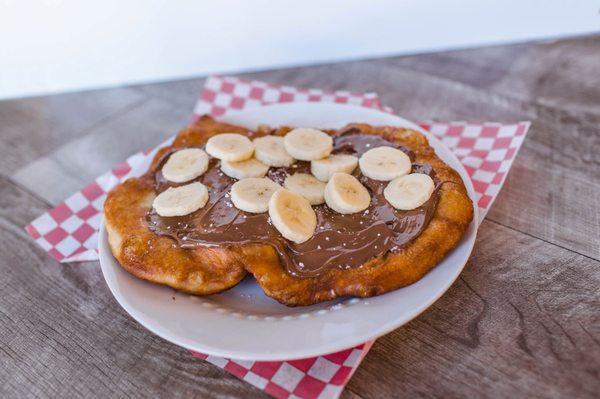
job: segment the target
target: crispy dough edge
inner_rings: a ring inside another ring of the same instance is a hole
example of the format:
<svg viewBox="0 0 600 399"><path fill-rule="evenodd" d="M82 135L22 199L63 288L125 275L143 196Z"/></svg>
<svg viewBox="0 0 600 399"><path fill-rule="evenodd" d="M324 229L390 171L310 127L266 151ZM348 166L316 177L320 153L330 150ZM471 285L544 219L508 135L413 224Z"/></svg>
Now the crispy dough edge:
<svg viewBox="0 0 600 399"><path fill-rule="evenodd" d="M251 131L242 127L219 122L206 115L201 117L191 126L182 130L176 137L172 146L162 147L156 154L147 173L142 177L129 179L109 192L104 207L104 215L110 250L124 269L135 276L159 284L166 285L181 291L197 295L208 295L218 293L237 285L247 274L237 252L226 248L210 248L182 249L177 247L172 239L159 236L149 230L144 219L146 213L151 207L155 194L153 186L153 177L163 155L172 149L202 144L211 136L221 133L235 132L251 136Z"/></svg>
<svg viewBox="0 0 600 399"><path fill-rule="evenodd" d="M350 124L346 128L356 127L366 134L378 134L389 140L404 145L415 152L416 162L431 164L440 180L445 182L441 188L439 201L433 218L423 233L399 252L394 254L390 253L368 262L361 267L349 270L332 269L317 278L296 278L287 274L281 265L274 249L268 246L243 247L247 270L252 273L266 295L288 306L309 305L346 296L367 297L379 295L412 284L420 279L443 259L445 255L459 243L473 218L473 206L463 182L458 173L438 158L425 136L416 131L391 127L375 127L363 124Z"/></svg>

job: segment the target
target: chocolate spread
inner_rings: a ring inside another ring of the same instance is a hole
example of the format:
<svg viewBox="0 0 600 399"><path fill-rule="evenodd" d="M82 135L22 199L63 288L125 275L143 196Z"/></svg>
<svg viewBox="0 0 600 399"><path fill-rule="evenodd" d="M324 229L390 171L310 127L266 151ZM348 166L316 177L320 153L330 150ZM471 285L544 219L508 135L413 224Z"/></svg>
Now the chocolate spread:
<svg viewBox="0 0 600 399"><path fill-rule="evenodd" d="M193 248L199 246L231 246L247 243L264 243L272 245L276 249L287 272L295 277L314 277L333 267L344 269L359 267L374 258L384 255L389 251L396 252L420 234L432 218L438 201L440 184L430 166L414 164L414 155L410 150L386 140L381 136L360 134L355 128L334 135L334 153L347 153L358 157L371 148L382 146L392 146L404 151L413 161L412 172L430 174L437 186L431 198L422 206L412 211L398 211L384 199L383 191L388 182L377 181L363 176L358 167L353 173L371 193L371 204L365 211L348 215L338 214L324 204L313 207L317 217L317 228L312 238L301 244L296 244L283 238L270 221L268 213L256 214L249 213L236 209L229 197L230 186L236 181L221 172L218 160L211 158L208 170L196 180L207 186L210 196L206 205L194 213L180 217L161 217L152 210L146 215L150 229L157 234L174 238L182 248ZM310 162L299 161L290 167L282 168L271 168L267 176L282 186L287 175L297 173L310 173ZM165 180L160 170L170 154L166 154L159 164L155 177L155 187L158 193L176 185Z"/></svg>

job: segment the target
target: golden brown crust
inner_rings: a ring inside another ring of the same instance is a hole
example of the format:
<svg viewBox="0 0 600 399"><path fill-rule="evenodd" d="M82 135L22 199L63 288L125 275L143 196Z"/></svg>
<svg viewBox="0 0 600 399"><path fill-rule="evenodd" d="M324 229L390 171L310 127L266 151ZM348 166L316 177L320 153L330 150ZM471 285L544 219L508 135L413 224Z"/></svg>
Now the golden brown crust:
<svg viewBox="0 0 600 399"><path fill-rule="evenodd" d="M317 278L296 278L286 273L274 249L269 245L251 244L225 248L180 249L170 238L157 236L148 229L144 218L154 197L153 176L162 155L170 149L202 144L212 135L225 132L238 132L252 137L252 132L240 127L220 123L205 115L193 126L180 132L172 146L160 150L146 175L138 179L130 179L110 193L105 204L105 216L111 249L124 268L138 277L200 295L222 291L237 284L244 276L244 268L252 274L267 295L289 306L308 305L344 296L366 297L381 294L413 283L421 278L443 258L460 241L473 217L473 207L459 174L439 159L422 134L412 130L389 127L375 127L357 124L348 127L356 127L366 134L377 134L411 149L415 154L416 162L430 164L443 184L434 217L422 234L399 252L374 259L361 267L349 270L332 269ZM283 127L274 134L284 134L289 130Z"/></svg>
<svg viewBox="0 0 600 399"><path fill-rule="evenodd" d="M151 209L155 193L153 185L153 176L162 155L172 147L165 147L158 151L148 172L142 177L129 179L109 193L104 206L104 214L111 251L123 267L132 274L140 278L157 283L167 285L179 290L198 295L205 295L217 293L232 287L242 280L246 274L241 260L238 254L225 248L212 248L180 249L171 238L158 236L149 230L145 218L147 211ZM183 147L198 144L198 140L205 140L213 134L235 131L246 134L246 129L216 122L211 118L202 118L198 123L180 133L174 142L173 147Z"/></svg>
<svg viewBox="0 0 600 399"><path fill-rule="evenodd" d="M386 139L405 146L414 151L417 163L430 164L443 184L440 190L440 195L434 216L422 234L398 252L374 259L361 267L349 270L331 269L317 278L296 278L286 273L280 263L276 252L269 246L248 246L241 248L246 260L246 269L253 274L259 284L267 295L289 306L308 305L345 296L368 297L385 293L416 282L444 258L448 252L457 245L467 229L473 217L473 205L467 194L465 186L457 172L452 169L437 157L424 135L412 130L389 127L373 127L369 125L355 124L347 126L359 128L362 133L382 135Z"/></svg>

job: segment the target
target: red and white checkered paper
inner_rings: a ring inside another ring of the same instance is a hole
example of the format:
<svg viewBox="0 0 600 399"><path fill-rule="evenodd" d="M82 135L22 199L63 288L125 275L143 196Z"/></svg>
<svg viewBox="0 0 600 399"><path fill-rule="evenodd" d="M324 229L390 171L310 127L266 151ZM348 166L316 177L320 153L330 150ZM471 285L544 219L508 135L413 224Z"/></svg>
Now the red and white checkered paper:
<svg viewBox="0 0 600 399"><path fill-rule="evenodd" d="M89 185L26 226L26 230L39 245L61 262L71 262L97 260L98 231L102 216L102 208L107 192L128 177L130 171L156 152L157 148L151 151L137 153L118 166L102 175ZM192 355L218 366L278 398L337 398L373 343L369 342L353 348L332 354L301 360L281 362L255 362L221 358L198 353ZM457 156L464 166L472 180L477 195L476 199L479 209L479 222L482 221L500 189L529 128L530 122L506 124L492 122L478 123L456 122L423 122L419 124L443 141ZM194 111L196 117L205 114L219 116L229 111L284 102L329 102L357 105L392 112L390 108L382 106L376 93L354 93L346 91L329 92L317 89L303 89L229 77L213 76L208 78Z"/></svg>

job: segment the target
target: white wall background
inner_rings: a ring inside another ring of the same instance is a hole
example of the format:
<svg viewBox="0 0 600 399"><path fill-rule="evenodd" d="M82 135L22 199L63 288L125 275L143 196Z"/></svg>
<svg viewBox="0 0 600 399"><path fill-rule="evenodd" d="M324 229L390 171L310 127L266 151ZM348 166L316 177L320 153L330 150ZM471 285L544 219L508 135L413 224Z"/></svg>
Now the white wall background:
<svg viewBox="0 0 600 399"><path fill-rule="evenodd" d="M224 0L101 0L0 0L0 98L14 97L140 82L181 78L214 72L251 70L374 56L409 53L600 31L600 2L593 0L460 0L452 1L438 0Z"/></svg>

